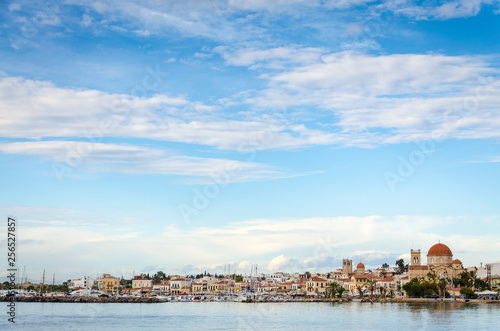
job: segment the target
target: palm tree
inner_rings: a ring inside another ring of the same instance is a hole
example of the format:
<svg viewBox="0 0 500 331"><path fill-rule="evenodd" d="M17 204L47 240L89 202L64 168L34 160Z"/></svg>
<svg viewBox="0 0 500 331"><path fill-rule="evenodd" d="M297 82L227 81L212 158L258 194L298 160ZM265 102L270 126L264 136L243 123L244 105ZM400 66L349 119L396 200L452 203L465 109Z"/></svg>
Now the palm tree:
<svg viewBox="0 0 500 331"><path fill-rule="evenodd" d="M441 277L439 279L438 286L439 290L440 288L440 295L443 297L445 297L445 289L447 284L447 280L445 278Z"/></svg>
<svg viewBox="0 0 500 331"><path fill-rule="evenodd" d="M342 298L343 293L347 290L343 287L339 286L337 289L337 298Z"/></svg>
<svg viewBox="0 0 500 331"><path fill-rule="evenodd" d="M370 290L370 299L374 298L373 297L373 293L376 287L376 281L372 280L369 280L364 284L367 285L369 290Z"/></svg>
<svg viewBox="0 0 500 331"><path fill-rule="evenodd" d="M356 288L357 292L358 291L360 299L364 298L363 297L363 295L364 289L363 291L363 286L361 286L357 285Z"/></svg>
<svg viewBox="0 0 500 331"><path fill-rule="evenodd" d="M328 284L327 295L327 297L335 297L335 292L336 294L338 287L339 289L339 284L335 282L332 282Z"/></svg>
<svg viewBox="0 0 500 331"><path fill-rule="evenodd" d="M432 283L436 284L437 278L437 276L435 272L436 271L432 271L427 274L429 280L433 282Z"/></svg>
<svg viewBox="0 0 500 331"><path fill-rule="evenodd" d="M381 287L379 288L380 294L380 298L383 299L387 296L386 295L387 289L385 287Z"/></svg>

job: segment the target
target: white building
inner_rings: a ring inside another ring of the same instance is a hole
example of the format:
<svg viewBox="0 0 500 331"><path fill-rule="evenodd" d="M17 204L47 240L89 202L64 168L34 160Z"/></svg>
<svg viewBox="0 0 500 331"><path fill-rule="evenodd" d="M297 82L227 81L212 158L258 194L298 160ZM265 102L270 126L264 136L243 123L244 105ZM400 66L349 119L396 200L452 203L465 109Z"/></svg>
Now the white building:
<svg viewBox="0 0 500 331"><path fill-rule="evenodd" d="M266 277L267 282L268 281L270 280L275 282L276 283L282 283L286 282L287 278L288 275L282 272L276 272Z"/></svg>
<svg viewBox="0 0 500 331"><path fill-rule="evenodd" d="M176 278L171 280L170 281L170 289L172 294L180 294L186 292L190 292L191 288L191 284L192 280L187 278Z"/></svg>
<svg viewBox="0 0 500 331"><path fill-rule="evenodd" d="M149 279L142 278L138 276L136 276L135 279L132 280L132 287L133 289L142 288L148 288L153 286L153 281Z"/></svg>
<svg viewBox="0 0 500 331"><path fill-rule="evenodd" d="M94 285L96 281L94 279L87 276L83 276L82 278L72 280L68 286L69 289L72 290L79 288L86 289L91 289L93 285Z"/></svg>

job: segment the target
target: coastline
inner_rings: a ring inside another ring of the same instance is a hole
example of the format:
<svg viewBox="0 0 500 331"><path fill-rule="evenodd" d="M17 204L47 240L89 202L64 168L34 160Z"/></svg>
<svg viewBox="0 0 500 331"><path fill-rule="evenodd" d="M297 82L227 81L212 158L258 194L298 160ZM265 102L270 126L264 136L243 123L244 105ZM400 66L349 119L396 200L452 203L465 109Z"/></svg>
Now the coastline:
<svg viewBox="0 0 500 331"><path fill-rule="evenodd" d="M13 299L12 297L0 296L0 302L7 302L11 301L20 302L50 302L73 303L162 303L166 301L153 297L103 297L81 296L76 297L62 296L38 296L34 297L24 296L18 296ZM353 302L362 303L446 303L475 304L500 304L500 300L456 299L438 299L416 298L401 298L381 300L376 299L372 300L367 299L363 300L356 299L354 300L331 298L326 299L309 299L282 301L254 301L252 300L245 303L276 303L311 302L318 303L322 302L327 303L349 303ZM228 303L233 301L224 301Z"/></svg>

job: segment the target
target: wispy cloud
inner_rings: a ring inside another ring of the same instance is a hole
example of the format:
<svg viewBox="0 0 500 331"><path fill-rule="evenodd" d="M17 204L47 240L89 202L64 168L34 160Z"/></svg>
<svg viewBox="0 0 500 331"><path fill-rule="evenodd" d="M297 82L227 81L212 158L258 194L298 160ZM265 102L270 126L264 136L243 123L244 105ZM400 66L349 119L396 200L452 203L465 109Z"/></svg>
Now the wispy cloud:
<svg viewBox="0 0 500 331"><path fill-rule="evenodd" d="M38 139L50 137L76 137L98 139L103 137L142 138L212 146L220 149L241 151L269 149L287 149L314 145L319 132L308 130L301 125L292 125L285 115L260 115L252 120L234 119L232 115L217 110L215 106L206 105L197 101L190 101L180 97L171 97L164 95L155 95L149 98L141 98L129 95L105 93L97 90L60 88L49 82L28 80L18 77L7 77L0 80L0 113L4 116L0 123L0 136L10 138L19 138Z"/></svg>
<svg viewBox="0 0 500 331"><path fill-rule="evenodd" d="M247 97L242 101L267 109L275 107L314 107L322 111L325 119L331 116L336 120L323 122L341 131L329 137L331 145L337 143L362 146L367 143L371 145L414 141L430 139L437 134L442 138L475 138L498 137L498 110L496 106L500 101L497 92L500 88L499 71L484 57L404 54L382 55L377 56L351 52L342 52L323 55L315 64L301 65L275 73L264 74L260 77L268 81L268 88ZM327 138L325 129L321 135Z"/></svg>
<svg viewBox="0 0 500 331"><path fill-rule="evenodd" d="M55 225L47 227L31 227L23 232L23 240L37 241L36 244L23 246L23 255L31 269L50 267L54 261L67 260L66 275L74 277L79 276L82 271L79 266L69 260L88 262L92 259L91 270L101 273L105 270L121 272L123 266L127 266L127 273L131 273L133 269L140 270L147 265L154 265L163 260L165 251L176 251L169 259L169 265L184 266L188 260L192 269L202 271L206 268L216 268L230 262L243 268L247 267L252 263L258 263L263 271L303 271L307 270L322 271L331 271L340 266L341 258L345 257L364 262L367 267L380 265L385 262L392 264L399 257L415 247L408 244L408 237L424 252L439 240L451 247L456 257L461 259L466 266L478 264L477 256L487 260L496 258L491 252L500 249L498 236L493 234L475 235L464 235L450 229L449 224L466 225L472 222L477 226L481 221L458 217L441 218L418 216L398 216L392 217L369 216L365 217L339 217L278 220L268 219L229 224L218 228L206 226L183 229L170 225L153 235L117 230L116 225L98 228L68 228ZM131 264L130 256L142 256ZM446 234L438 230L439 226L447 227ZM104 258L99 258L103 250L110 253ZM379 250L372 249L376 242ZM141 245L146 240L149 245ZM37 242L42 237L43 243Z"/></svg>
<svg viewBox="0 0 500 331"><path fill-rule="evenodd" d="M124 144L111 144L69 141L40 141L38 142L26 142L0 143L0 151L9 154L17 154L38 156L50 161L59 163L64 166L75 168L80 167L84 170L94 172L116 172L140 174L161 174L191 177L202 177L208 180L213 176L222 173L229 173L229 182L239 182L288 177L293 175L274 170L262 164L224 159L204 158L180 155L165 150L148 148Z"/></svg>
<svg viewBox="0 0 500 331"><path fill-rule="evenodd" d="M400 14L418 20L429 20L433 19L444 20L458 18L464 18L478 15L482 8L486 5L490 5L498 3L498 1L492 0L464 0L448 1L428 2L419 3L412 0L389 0L380 5L380 6L391 10L398 14Z"/></svg>

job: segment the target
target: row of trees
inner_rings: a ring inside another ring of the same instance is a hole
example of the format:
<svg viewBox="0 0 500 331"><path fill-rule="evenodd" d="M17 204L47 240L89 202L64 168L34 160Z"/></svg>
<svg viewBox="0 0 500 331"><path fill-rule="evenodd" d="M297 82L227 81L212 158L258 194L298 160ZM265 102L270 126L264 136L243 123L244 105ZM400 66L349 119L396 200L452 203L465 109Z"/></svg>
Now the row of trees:
<svg viewBox="0 0 500 331"><path fill-rule="evenodd" d="M336 297L338 298L342 298L343 293L347 290L346 289L335 282L331 282L328 286L326 293L326 297L330 297L332 298Z"/></svg>
<svg viewBox="0 0 500 331"><path fill-rule="evenodd" d="M457 275L459 276L450 280L443 277L439 277L435 272L429 272L427 276L428 280L414 278L404 285L403 288L410 297L422 297L435 295L444 296L449 296L445 290L446 286L449 284L455 287L461 287L460 293L467 296L471 296L474 295L474 291L469 288L476 288L482 291L490 289L488 283L476 277L474 271L465 271Z"/></svg>

